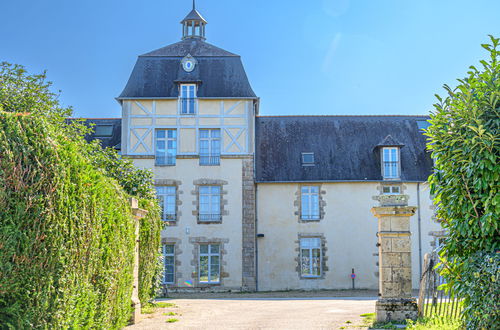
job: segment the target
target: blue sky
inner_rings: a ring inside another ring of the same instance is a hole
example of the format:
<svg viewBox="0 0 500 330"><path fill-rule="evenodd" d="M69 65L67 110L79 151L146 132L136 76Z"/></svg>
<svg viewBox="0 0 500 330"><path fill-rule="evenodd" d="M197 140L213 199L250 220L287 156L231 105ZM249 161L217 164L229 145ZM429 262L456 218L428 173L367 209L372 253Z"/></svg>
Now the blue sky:
<svg viewBox="0 0 500 330"><path fill-rule="evenodd" d="M254 90L261 99L261 115L348 114L427 114L432 108L435 93L444 94L441 87L444 83L454 85L457 78L462 78L470 65L475 64L487 54L479 45L488 41L488 33L500 37L500 0L312 0L304 1L258 0L246 1L224 0L197 0L197 8L207 20L207 42L242 56L246 71ZM79 1L57 0L3 0L0 9L0 60L24 65L33 73L47 69L56 90L61 90L61 103L74 106L75 117L120 117L120 105L114 99L124 87L138 55L178 41L181 35L180 20L191 10L191 0L89 0Z"/></svg>

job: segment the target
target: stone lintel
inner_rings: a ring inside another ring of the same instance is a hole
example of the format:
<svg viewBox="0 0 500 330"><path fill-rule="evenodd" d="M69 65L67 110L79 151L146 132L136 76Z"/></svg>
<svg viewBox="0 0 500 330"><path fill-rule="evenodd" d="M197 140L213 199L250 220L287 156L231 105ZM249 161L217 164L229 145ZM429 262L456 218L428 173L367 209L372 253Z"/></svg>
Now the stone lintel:
<svg viewBox="0 0 500 330"><path fill-rule="evenodd" d="M401 237L410 236L412 232L408 231L381 231L377 233L379 237Z"/></svg>
<svg viewBox="0 0 500 330"><path fill-rule="evenodd" d="M413 206L380 206L378 207L372 207L371 211L372 211L373 215L378 218L381 217L394 216L409 217L414 215L416 211L417 207Z"/></svg>

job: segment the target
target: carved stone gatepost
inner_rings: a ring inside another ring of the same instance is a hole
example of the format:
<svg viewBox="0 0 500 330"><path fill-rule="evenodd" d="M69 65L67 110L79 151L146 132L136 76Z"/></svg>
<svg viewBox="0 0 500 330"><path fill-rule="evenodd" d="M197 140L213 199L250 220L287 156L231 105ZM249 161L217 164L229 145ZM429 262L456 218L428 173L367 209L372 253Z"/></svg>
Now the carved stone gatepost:
<svg viewBox="0 0 500 330"><path fill-rule="evenodd" d="M380 297L376 304L377 322L402 321L409 319L416 319L418 313L416 299L412 297L411 244L410 217L415 214L417 208L413 206L408 206L408 195L382 195L373 197L380 202L380 206L371 208L373 215L378 218L378 237L379 257L379 293Z"/></svg>
<svg viewBox="0 0 500 330"><path fill-rule="evenodd" d="M131 298L132 302L133 313L131 318L130 323L133 324L137 323L140 319L141 313L141 305L139 297L139 251L140 229L140 221L147 213L147 211L139 208L137 199L131 198L130 201L131 208L134 219L135 229L135 240L134 257L133 280L133 290Z"/></svg>

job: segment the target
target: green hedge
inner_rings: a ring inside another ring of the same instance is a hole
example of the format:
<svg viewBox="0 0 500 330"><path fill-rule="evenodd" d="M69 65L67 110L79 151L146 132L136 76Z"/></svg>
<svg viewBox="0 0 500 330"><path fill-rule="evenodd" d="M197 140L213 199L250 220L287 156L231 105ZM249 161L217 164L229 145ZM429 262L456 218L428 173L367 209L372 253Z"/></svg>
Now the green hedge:
<svg viewBox="0 0 500 330"><path fill-rule="evenodd" d="M154 187L153 175L151 170L139 168L135 167L130 159L124 159L112 148L102 149L99 143L95 141L95 145L89 145L90 149L90 157L95 165L105 171L107 176L116 179L128 194L138 199L140 208L145 209L148 213L140 222L139 265L139 297L143 306L156 297L161 283L161 276L163 272L160 256L160 239L163 223L161 219L161 213Z"/></svg>
<svg viewBox="0 0 500 330"><path fill-rule="evenodd" d="M103 170L98 170L84 154L79 142L60 134L42 118L0 112L0 324L5 328L122 328L130 318L130 300L132 288L132 276L134 241L134 228L127 195L116 181L108 177Z"/></svg>
<svg viewBox="0 0 500 330"><path fill-rule="evenodd" d="M500 329L500 252L498 253L478 253L468 259L462 269L465 270L461 275L460 284L457 295L464 298L464 309L462 313L467 329Z"/></svg>

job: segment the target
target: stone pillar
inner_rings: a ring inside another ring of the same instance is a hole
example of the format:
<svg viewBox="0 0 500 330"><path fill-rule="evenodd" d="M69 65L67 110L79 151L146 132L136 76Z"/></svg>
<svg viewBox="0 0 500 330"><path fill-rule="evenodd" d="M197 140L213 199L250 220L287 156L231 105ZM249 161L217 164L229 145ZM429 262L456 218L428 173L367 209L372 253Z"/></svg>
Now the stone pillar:
<svg viewBox="0 0 500 330"><path fill-rule="evenodd" d="M130 323L133 324L137 323L140 319L141 313L141 305L139 297L139 250L140 228L140 221L147 213L147 211L139 208L137 199L131 198L130 203L135 225L135 240L134 257L133 280L133 290L131 299L132 301L131 306L132 304L133 312L132 317Z"/></svg>
<svg viewBox="0 0 500 330"><path fill-rule="evenodd" d="M372 212L378 219L378 237L379 257L379 293L380 297L376 304L377 322L400 321L417 318L417 308L416 299L412 298L411 263L411 244L410 217L415 214L417 208L413 206L407 206L408 195L381 195L373 197L380 202L380 206L372 208Z"/></svg>

